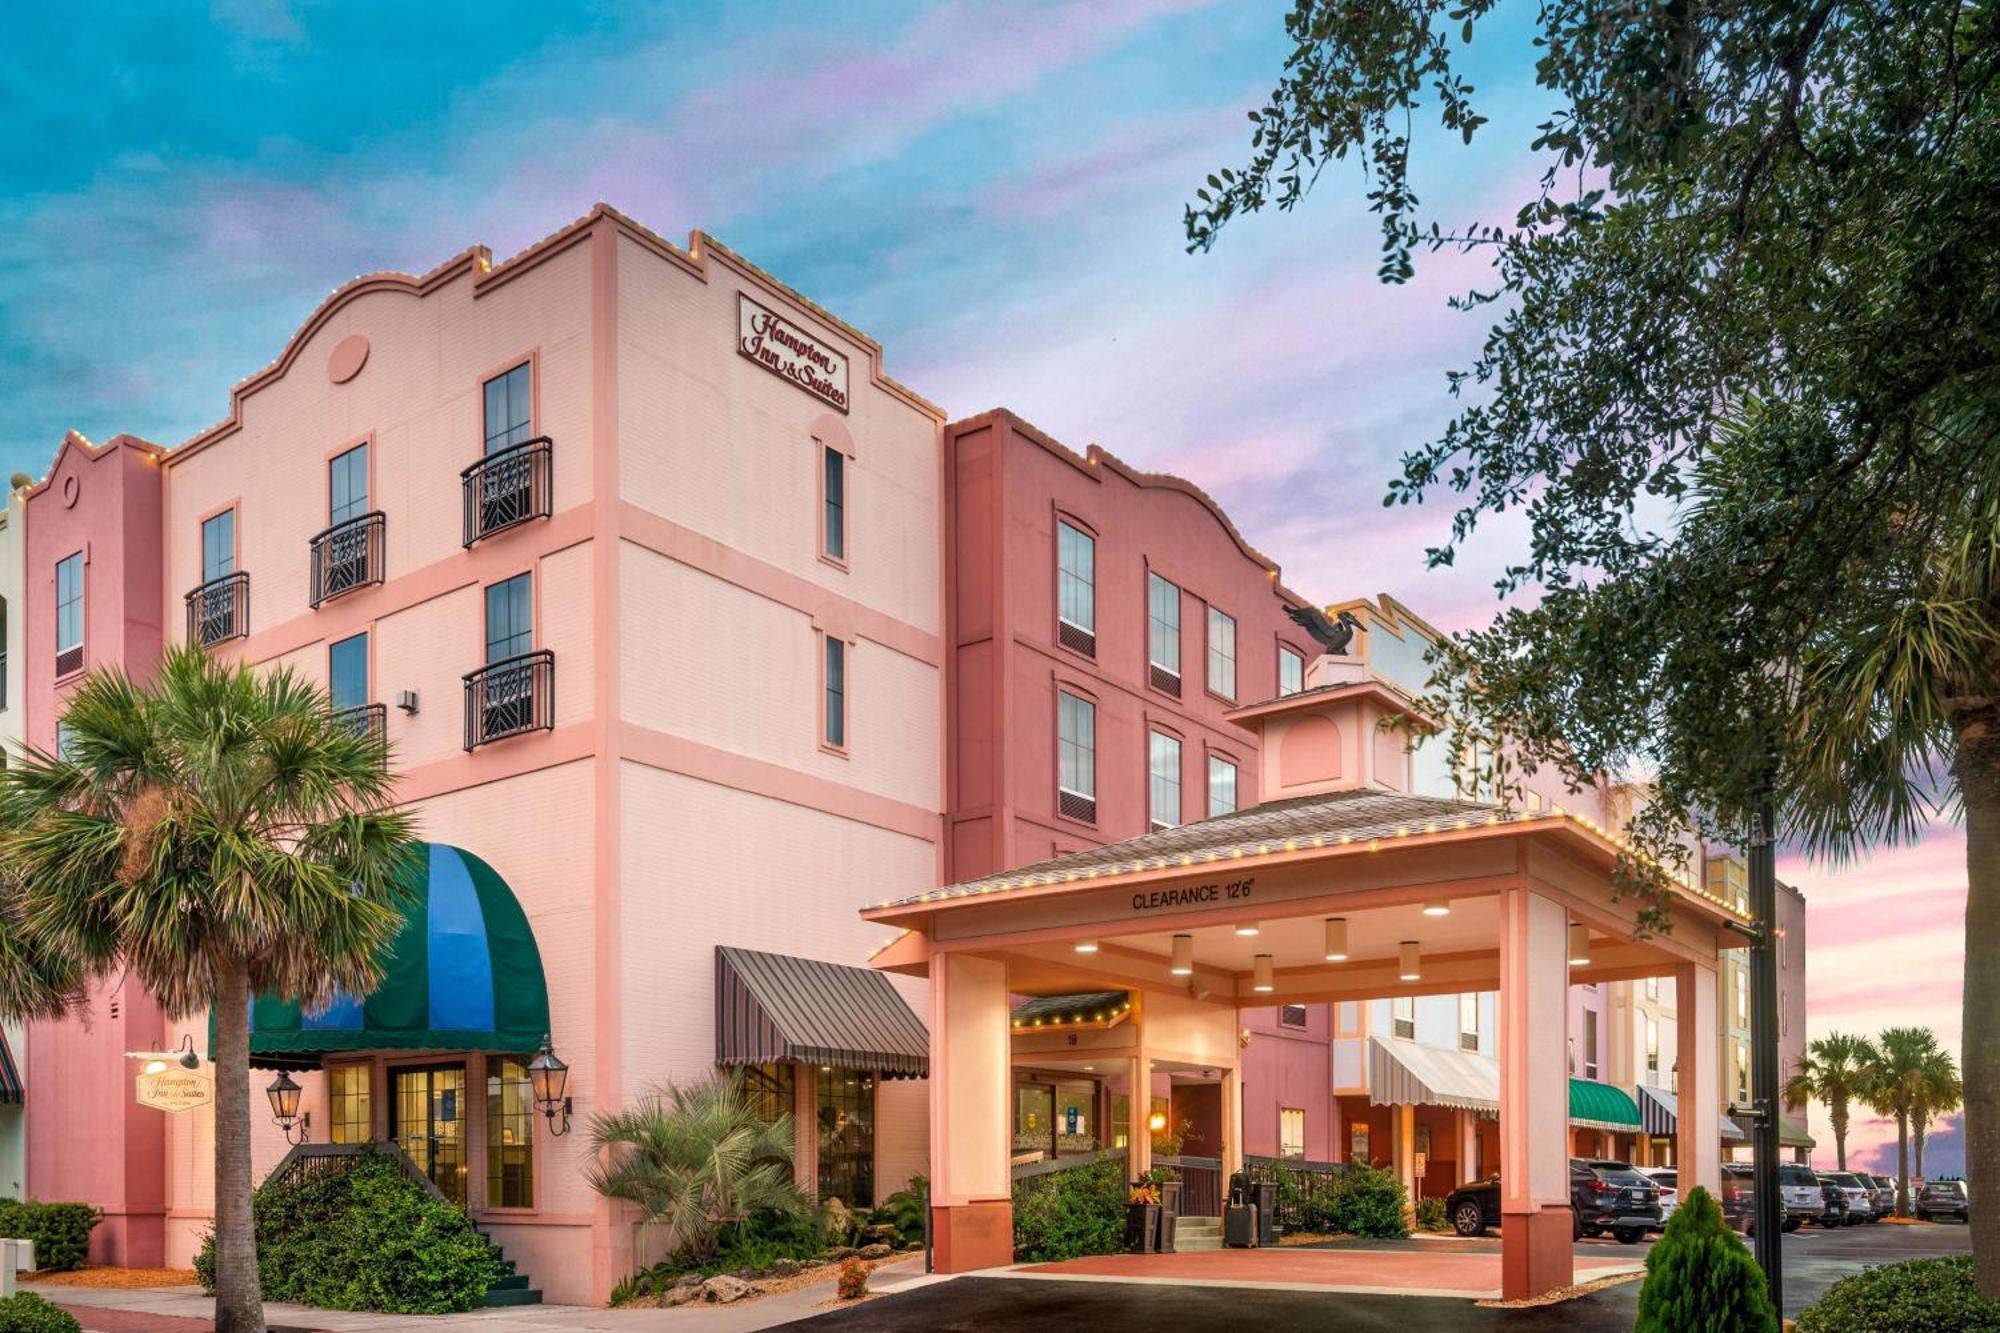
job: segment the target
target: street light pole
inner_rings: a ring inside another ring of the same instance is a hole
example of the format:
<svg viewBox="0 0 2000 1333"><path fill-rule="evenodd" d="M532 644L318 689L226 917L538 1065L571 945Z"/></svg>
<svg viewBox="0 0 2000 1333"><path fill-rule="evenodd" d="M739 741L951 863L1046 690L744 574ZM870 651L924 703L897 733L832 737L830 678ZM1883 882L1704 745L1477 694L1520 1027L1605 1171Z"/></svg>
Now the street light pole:
<svg viewBox="0 0 2000 1333"><path fill-rule="evenodd" d="M1751 1041L1751 1082L1755 1111L1752 1133L1753 1151L1754 1253L1766 1277L1773 1306L1782 1312L1782 1199L1779 1183L1779 1109L1781 1102L1778 1042L1778 948L1775 858L1775 816L1768 792L1760 801L1748 854L1748 884L1754 931L1750 947Z"/></svg>

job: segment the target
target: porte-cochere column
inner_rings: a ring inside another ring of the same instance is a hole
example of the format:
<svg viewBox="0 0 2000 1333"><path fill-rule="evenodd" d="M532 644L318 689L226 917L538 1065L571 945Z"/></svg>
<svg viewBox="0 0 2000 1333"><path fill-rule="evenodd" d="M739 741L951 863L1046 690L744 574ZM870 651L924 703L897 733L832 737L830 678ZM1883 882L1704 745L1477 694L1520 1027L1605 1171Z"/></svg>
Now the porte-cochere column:
<svg viewBox="0 0 2000 1333"><path fill-rule="evenodd" d="M1720 1201L1720 1111L1722 1091L1719 1079L1719 997L1717 968L1709 965L1683 962L1675 971L1677 1012L1676 1147L1677 1180L1683 1196L1698 1184Z"/></svg>
<svg viewBox="0 0 2000 1333"><path fill-rule="evenodd" d="M1571 1284L1573 1277L1573 1219L1569 1201L1567 1156L1568 1092L1566 1041L1568 973L1567 912L1562 903L1519 886L1501 892L1499 1024L1501 1047L1501 1105L1500 1118L1503 1297L1517 1300Z"/></svg>
<svg viewBox="0 0 2000 1333"><path fill-rule="evenodd" d="M932 959L931 1094L932 1233L934 1270L941 1273L965 1272L1012 1262L1010 1101L1011 1097L1010 1005L1005 963L946 952Z"/></svg>

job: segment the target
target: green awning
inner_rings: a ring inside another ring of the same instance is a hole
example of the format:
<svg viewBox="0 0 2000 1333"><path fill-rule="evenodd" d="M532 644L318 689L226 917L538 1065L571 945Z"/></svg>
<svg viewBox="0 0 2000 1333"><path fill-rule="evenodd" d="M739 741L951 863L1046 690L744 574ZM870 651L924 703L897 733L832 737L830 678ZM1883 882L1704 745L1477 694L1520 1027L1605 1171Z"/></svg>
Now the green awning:
<svg viewBox="0 0 2000 1333"><path fill-rule="evenodd" d="M551 1031L546 983L538 947L524 912L505 880L479 857L444 843L428 843L418 859L418 882L411 886L403 926L391 943L383 982L365 999L341 994L322 1012L306 1013L298 1002L267 994L254 996L251 1015L251 1064L263 1068L315 1068L331 1053L369 1050L532 1053Z"/></svg>
<svg viewBox="0 0 2000 1333"><path fill-rule="evenodd" d="M1780 1114L1779 1118L1779 1137L1781 1145L1787 1147L1801 1147L1811 1151L1815 1146L1815 1141L1804 1125Z"/></svg>
<svg viewBox="0 0 2000 1333"><path fill-rule="evenodd" d="M1635 1100L1621 1088L1600 1082L1572 1077L1570 1081L1570 1124L1622 1132L1638 1132L1643 1122Z"/></svg>

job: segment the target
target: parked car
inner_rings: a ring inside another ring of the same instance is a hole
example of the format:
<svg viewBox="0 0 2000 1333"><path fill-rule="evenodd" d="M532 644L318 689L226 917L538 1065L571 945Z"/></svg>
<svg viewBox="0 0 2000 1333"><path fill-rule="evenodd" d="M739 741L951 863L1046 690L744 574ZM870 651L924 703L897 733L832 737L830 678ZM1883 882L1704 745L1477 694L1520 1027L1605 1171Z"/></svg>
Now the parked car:
<svg viewBox="0 0 2000 1333"><path fill-rule="evenodd" d="M1725 1220L1736 1230L1747 1236L1755 1235L1757 1224L1753 1170L1749 1163L1727 1162L1722 1164L1722 1207ZM1780 1211L1776 1220L1781 1229L1785 1227L1787 1214L1782 1194L1782 1173Z"/></svg>
<svg viewBox="0 0 2000 1333"><path fill-rule="evenodd" d="M1875 1186L1874 1211L1870 1221L1878 1221L1885 1217L1894 1216L1897 1211L1897 1186L1894 1180L1884 1175L1872 1174L1862 1178Z"/></svg>
<svg viewBox="0 0 2000 1333"><path fill-rule="evenodd" d="M1914 1214L1920 1220L1926 1221L1947 1218L1969 1223L1969 1196L1966 1181L1956 1178L1939 1178L1925 1182L1912 1204Z"/></svg>
<svg viewBox="0 0 2000 1333"><path fill-rule="evenodd" d="M1824 1209L1817 1220L1822 1227L1837 1228L1847 1225L1849 1212L1846 1193L1833 1179L1831 1173L1818 1172Z"/></svg>
<svg viewBox="0 0 2000 1333"><path fill-rule="evenodd" d="M1678 1206L1677 1171L1673 1168L1641 1168L1642 1173L1654 1181L1659 1190L1662 1229L1672 1217Z"/></svg>
<svg viewBox="0 0 2000 1333"><path fill-rule="evenodd" d="M1571 1198L1576 1236L1592 1236L1608 1231L1622 1244L1636 1244L1648 1231L1661 1229L1662 1219L1658 1184L1625 1162L1605 1159L1571 1159Z"/></svg>
<svg viewBox="0 0 2000 1333"><path fill-rule="evenodd" d="M1781 1163L1779 1167L1780 1192L1786 1209L1783 1230L1787 1232L1795 1231L1806 1222L1820 1220L1825 1208L1824 1198L1820 1178L1810 1166L1793 1163Z"/></svg>
<svg viewBox="0 0 2000 1333"><path fill-rule="evenodd" d="M1446 1197L1446 1215L1457 1235L1467 1237L1479 1236L1489 1227L1497 1227L1500 1223L1500 1189L1498 1176L1494 1175L1487 1180L1470 1182L1460 1186Z"/></svg>
<svg viewBox="0 0 2000 1333"><path fill-rule="evenodd" d="M1873 1220L1874 1214L1872 1186L1865 1184L1855 1172L1835 1172L1829 1177L1842 1191L1848 1206L1845 1224L1850 1226Z"/></svg>

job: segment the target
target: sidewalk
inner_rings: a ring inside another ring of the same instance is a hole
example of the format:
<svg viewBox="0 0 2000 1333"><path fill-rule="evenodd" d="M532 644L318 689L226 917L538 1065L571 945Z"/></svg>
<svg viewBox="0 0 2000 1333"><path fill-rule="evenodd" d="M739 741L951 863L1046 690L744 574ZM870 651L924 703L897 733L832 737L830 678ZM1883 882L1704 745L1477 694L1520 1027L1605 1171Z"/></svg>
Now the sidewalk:
<svg viewBox="0 0 2000 1333"><path fill-rule="evenodd" d="M729 1306L693 1305L672 1309L620 1310L552 1305L491 1309L450 1316L415 1316L336 1312L268 1302L265 1315L273 1333L356 1333L366 1330L426 1330L435 1333L555 1333L560 1330L649 1330L658 1333L747 1333L814 1317L835 1293L832 1281ZM34 1291L74 1313L88 1333L212 1333L213 1301L196 1287L125 1289L43 1286L24 1281L19 1290ZM945 1280L923 1274L921 1255L884 1265L873 1273L871 1289L884 1293L912 1289Z"/></svg>

